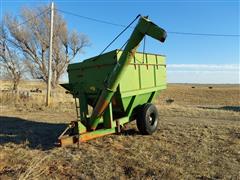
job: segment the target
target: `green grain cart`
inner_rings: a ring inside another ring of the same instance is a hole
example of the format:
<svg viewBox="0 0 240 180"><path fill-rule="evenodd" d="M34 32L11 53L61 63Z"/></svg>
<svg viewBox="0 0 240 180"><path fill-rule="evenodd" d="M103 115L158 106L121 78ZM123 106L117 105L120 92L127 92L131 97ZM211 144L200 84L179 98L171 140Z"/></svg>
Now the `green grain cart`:
<svg viewBox="0 0 240 180"><path fill-rule="evenodd" d="M159 94L161 90L166 89L166 69L165 56L154 54L148 54L136 53L137 48L145 35L147 35L162 42L166 40L166 33L164 30L153 23L147 17L140 17L139 21L132 33L123 51L119 50L115 50L86 60L80 63L70 64L68 67L69 84L62 84L62 86L70 92L75 99L77 112L77 120L71 122L64 132L60 135L59 140L61 146L82 142L95 138L106 135L120 132L123 125L136 119L139 131L143 134L151 134L157 129L158 121L158 115L156 107L152 103L153 99Z"/></svg>

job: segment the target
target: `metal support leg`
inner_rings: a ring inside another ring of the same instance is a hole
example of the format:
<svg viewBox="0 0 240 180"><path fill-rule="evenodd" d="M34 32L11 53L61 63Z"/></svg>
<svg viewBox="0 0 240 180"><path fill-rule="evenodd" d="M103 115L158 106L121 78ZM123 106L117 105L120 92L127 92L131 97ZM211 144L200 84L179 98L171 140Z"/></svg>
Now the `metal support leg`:
<svg viewBox="0 0 240 180"><path fill-rule="evenodd" d="M112 128L113 126L113 117L112 108L112 104L111 102L108 106L108 107L105 111L103 115L103 120L104 128L107 129Z"/></svg>

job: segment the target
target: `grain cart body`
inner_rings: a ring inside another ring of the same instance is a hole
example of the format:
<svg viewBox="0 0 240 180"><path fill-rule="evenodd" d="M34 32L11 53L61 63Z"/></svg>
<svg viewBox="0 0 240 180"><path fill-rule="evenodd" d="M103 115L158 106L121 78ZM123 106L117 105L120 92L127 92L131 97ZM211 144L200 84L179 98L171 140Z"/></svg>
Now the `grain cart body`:
<svg viewBox="0 0 240 180"><path fill-rule="evenodd" d="M161 55L144 53L145 54L135 52L141 40L145 34L142 33L138 41L126 46L124 50L114 50L104 54L85 60L82 62L68 65L68 70L69 84L63 84L62 86L70 92L76 100L76 104L78 119L72 122L59 138L61 145L66 145L84 141L109 134L120 132L122 126L127 123L136 119L142 106L152 102L154 98L160 93L160 91L166 88L166 67L165 56ZM162 35L166 37L165 31L160 28ZM91 111L89 111L89 107L93 107ZM131 42L132 35L129 40ZM135 41L137 37L133 37ZM126 47L130 47L126 51Z"/></svg>

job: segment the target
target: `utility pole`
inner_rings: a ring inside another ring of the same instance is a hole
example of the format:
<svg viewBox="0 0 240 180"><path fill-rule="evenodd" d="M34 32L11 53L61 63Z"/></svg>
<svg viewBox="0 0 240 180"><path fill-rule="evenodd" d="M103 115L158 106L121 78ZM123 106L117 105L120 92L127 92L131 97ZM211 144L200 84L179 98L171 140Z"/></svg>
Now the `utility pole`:
<svg viewBox="0 0 240 180"><path fill-rule="evenodd" d="M52 71L52 52L53 36L53 29L54 13L54 3L52 0L51 7L51 18L50 33L49 44L50 42L49 51L49 55L48 70L48 77L47 92L46 102L46 106L49 106L50 104L51 87L51 83Z"/></svg>

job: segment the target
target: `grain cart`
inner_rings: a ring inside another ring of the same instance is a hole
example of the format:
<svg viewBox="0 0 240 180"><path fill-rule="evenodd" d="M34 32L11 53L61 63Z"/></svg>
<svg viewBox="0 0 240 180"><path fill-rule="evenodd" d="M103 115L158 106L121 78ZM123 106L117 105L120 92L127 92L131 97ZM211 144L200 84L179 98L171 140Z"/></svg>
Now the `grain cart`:
<svg viewBox="0 0 240 180"><path fill-rule="evenodd" d="M139 131L143 134L151 134L157 129L158 121L158 115L156 107L151 103L156 96L160 93L160 91L166 88L166 72L165 57L161 55L136 53L137 48L145 35L147 35L162 42L166 39L166 32L152 22L146 17L140 17L138 23L132 33L124 49L125 50L116 50L85 60L82 62L68 65L68 69L69 83L61 85L70 92L75 99L77 112L77 120L71 122L64 132L59 137L59 143L63 146L86 141L95 138L110 134L121 132L121 127L127 123L136 119Z"/></svg>

